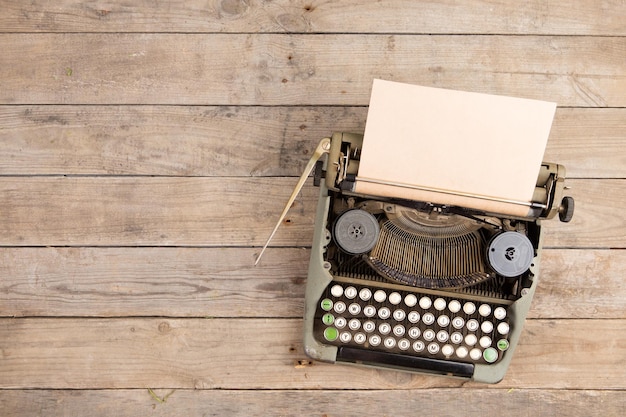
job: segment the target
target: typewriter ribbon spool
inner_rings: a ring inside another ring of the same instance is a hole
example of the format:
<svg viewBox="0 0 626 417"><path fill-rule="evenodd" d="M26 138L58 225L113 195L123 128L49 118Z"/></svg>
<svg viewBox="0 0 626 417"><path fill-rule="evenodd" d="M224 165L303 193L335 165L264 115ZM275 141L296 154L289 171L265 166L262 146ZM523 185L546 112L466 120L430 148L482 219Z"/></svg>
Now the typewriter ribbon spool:
<svg viewBox="0 0 626 417"><path fill-rule="evenodd" d="M343 213L335 222L333 235L338 245L346 252L353 255L369 252L376 245L380 231L380 228L377 219L371 214L363 210L357 209L352 209Z"/></svg>
<svg viewBox="0 0 626 417"><path fill-rule="evenodd" d="M520 233L511 231L507 231L496 235L490 242L487 253L490 264L495 271L501 275L507 277L515 277L520 275L527 271L531 265L534 257L534 248L531 241L524 235Z"/></svg>

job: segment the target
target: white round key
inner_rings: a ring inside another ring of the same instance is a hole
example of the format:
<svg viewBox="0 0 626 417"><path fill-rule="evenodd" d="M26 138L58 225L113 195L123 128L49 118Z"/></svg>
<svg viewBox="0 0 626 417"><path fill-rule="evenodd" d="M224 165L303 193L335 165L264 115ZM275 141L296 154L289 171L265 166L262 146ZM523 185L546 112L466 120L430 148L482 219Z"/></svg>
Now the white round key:
<svg viewBox="0 0 626 417"><path fill-rule="evenodd" d="M474 346L477 342L477 336L473 334L467 334L464 339L466 344L469 346Z"/></svg>
<svg viewBox="0 0 626 417"><path fill-rule="evenodd" d="M488 336L482 336L479 341L479 345L484 348L486 348L490 347L492 343L492 339Z"/></svg>
<svg viewBox="0 0 626 417"><path fill-rule="evenodd" d="M462 359L466 357L467 357L468 353L469 353L468 350L465 346L461 346L456 349L456 356Z"/></svg>
<svg viewBox="0 0 626 417"><path fill-rule="evenodd" d="M431 329L426 329L423 333L423 338L427 341L431 341L435 339L436 335L436 333Z"/></svg>
<svg viewBox="0 0 626 417"><path fill-rule="evenodd" d="M442 354L447 357L451 356L454 352L454 348L451 345L447 344L441 348L441 350Z"/></svg>
<svg viewBox="0 0 626 417"><path fill-rule="evenodd" d="M411 345L410 342L406 339L402 339L398 341L398 348L404 351L409 349L410 345Z"/></svg>
<svg viewBox="0 0 626 417"><path fill-rule="evenodd" d="M374 334L369 337L369 342L371 346L378 346L381 342L382 341L380 336L376 334Z"/></svg>
<svg viewBox="0 0 626 417"><path fill-rule="evenodd" d="M389 349L391 349L395 347L396 345L396 341L393 337L389 337L384 340L384 346Z"/></svg>
<svg viewBox="0 0 626 417"><path fill-rule="evenodd" d="M446 307L446 301L442 298L438 298L434 300L433 305L436 310L441 311L445 309Z"/></svg>
<svg viewBox="0 0 626 417"><path fill-rule="evenodd" d="M510 329L509 325L505 322L502 322L498 324L497 329L498 333L504 335L508 334Z"/></svg>
<svg viewBox="0 0 626 417"><path fill-rule="evenodd" d="M342 296L343 294L343 288L341 285L337 284L331 288L331 294L335 297L337 298Z"/></svg>
<svg viewBox="0 0 626 417"><path fill-rule="evenodd" d="M448 316L446 315L442 315L437 318L437 323L442 327L446 327L450 324L450 320Z"/></svg>
<svg viewBox="0 0 626 417"><path fill-rule="evenodd" d="M447 341L449 339L449 335L447 331L443 330L440 331L436 333L438 334L436 336L438 341L443 343Z"/></svg>
<svg viewBox="0 0 626 417"><path fill-rule="evenodd" d="M426 325L430 325L434 323L435 322L435 318L433 314L431 313L427 313L423 315L422 320Z"/></svg>
<svg viewBox="0 0 626 417"><path fill-rule="evenodd" d="M339 301L335 303L333 308L336 313L341 314L346 311L346 304L344 303L345 302Z"/></svg>
<svg viewBox="0 0 626 417"><path fill-rule="evenodd" d="M393 316L396 321L401 321L405 319L406 315L405 311L400 309L398 309L393 312Z"/></svg>
<svg viewBox="0 0 626 417"><path fill-rule="evenodd" d="M463 328L463 327L465 324L465 320L461 317L456 317L452 319L452 324L454 328L459 329Z"/></svg>
<svg viewBox="0 0 626 417"><path fill-rule="evenodd" d="M427 309L431 307L432 303L431 299L428 297L424 296L419 299L419 305L421 308L426 310Z"/></svg>
<svg viewBox="0 0 626 417"><path fill-rule="evenodd" d="M420 336L421 332L419 328L415 327L411 327L408 331L408 334L412 339L416 339Z"/></svg>
<svg viewBox="0 0 626 417"><path fill-rule="evenodd" d="M459 312L461 309L461 303L457 300L453 300L448 303L448 308L450 312L455 313Z"/></svg>
<svg viewBox="0 0 626 417"><path fill-rule="evenodd" d="M417 297L413 294L409 294L405 297L404 301L406 306L410 307L414 307L417 303Z"/></svg>
<svg viewBox="0 0 626 417"><path fill-rule="evenodd" d="M474 313L476 311L476 307L474 303L472 302L466 302L463 306L463 310L466 314L470 315Z"/></svg>
<svg viewBox="0 0 626 417"><path fill-rule="evenodd" d="M361 322L357 319L351 319L348 323L348 327L352 330L354 331L359 329L361 326Z"/></svg>
<svg viewBox="0 0 626 417"><path fill-rule="evenodd" d="M364 330L369 333L373 332L374 331L376 327L373 321L368 321L364 323L363 324L363 330Z"/></svg>
<svg viewBox="0 0 626 417"><path fill-rule="evenodd" d="M382 290L377 290L374 294L374 300L380 303L384 302L386 298L387 297L385 292Z"/></svg>
<svg viewBox="0 0 626 417"><path fill-rule="evenodd" d="M502 307L499 307L495 308L493 313L495 318L499 320L504 320L502 319L506 318L507 312L506 314L506 309Z"/></svg>
<svg viewBox="0 0 626 417"><path fill-rule="evenodd" d="M491 307L487 304L481 304L479 307L478 311L479 313L482 317L486 317L490 315L491 311Z"/></svg>
<svg viewBox="0 0 626 417"><path fill-rule="evenodd" d="M358 293L355 287L349 286L344 291L344 295L349 299L354 299L357 295Z"/></svg>
<svg viewBox="0 0 626 417"><path fill-rule="evenodd" d="M357 333L354 337L354 341L358 344L362 344L366 341L366 337L365 334L361 333Z"/></svg>
<svg viewBox="0 0 626 417"><path fill-rule="evenodd" d="M348 332L342 332L339 337L340 341L344 343L348 343L351 341L352 337L350 333Z"/></svg>
<svg viewBox="0 0 626 417"><path fill-rule="evenodd" d="M459 344L463 341L463 337L461 333L459 332L455 332L451 334L450 337L451 342L455 344Z"/></svg>
<svg viewBox="0 0 626 417"><path fill-rule="evenodd" d="M383 307L379 309L378 314L379 317L384 320L388 319L391 315L391 312L389 308L387 307Z"/></svg>
<svg viewBox="0 0 626 417"><path fill-rule="evenodd" d="M399 324L393 327L393 333L398 337L402 337L405 333L405 327L402 325Z"/></svg>
<svg viewBox="0 0 626 417"><path fill-rule="evenodd" d="M388 295L389 302L393 305L398 305L402 300L402 296L397 292L393 292Z"/></svg>
<svg viewBox="0 0 626 417"><path fill-rule="evenodd" d="M376 313L376 309L372 305L368 305L363 308L363 314L367 317L373 317Z"/></svg>
<svg viewBox="0 0 626 417"><path fill-rule="evenodd" d="M383 334L381 335L386 335L390 333L391 329L391 326L387 323L381 323L379 326L379 333Z"/></svg>
<svg viewBox="0 0 626 417"><path fill-rule="evenodd" d="M421 352L424 350L425 346L424 342L420 340L413 342L413 350L416 352Z"/></svg>
<svg viewBox="0 0 626 417"><path fill-rule="evenodd" d="M439 352L440 348L438 344L433 342L428 345L428 352L434 355L435 354L436 354Z"/></svg>
<svg viewBox="0 0 626 417"><path fill-rule="evenodd" d="M407 317L409 321L410 322L414 324L418 322L420 319L420 315L419 313L415 311L411 311L408 315Z"/></svg>
<svg viewBox="0 0 626 417"><path fill-rule="evenodd" d="M337 317L334 322L334 326L339 329L342 329L346 324L346 319L343 317Z"/></svg>
<svg viewBox="0 0 626 417"><path fill-rule="evenodd" d="M476 361L480 359L482 356L482 351L476 347L469 352L470 356L471 359Z"/></svg>
<svg viewBox="0 0 626 417"><path fill-rule="evenodd" d="M477 320L473 319L469 320L468 320L466 324L467 329L473 332L479 329L480 326Z"/></svg>
<svg viewBox="0 0 626 417"><path fill-rule="evenodd" d="M372 294L370 289L368 288L362 288L359 292L359 298L363 301L367 301L371 298Z"/></svg>
<svg viewBox="0 0 626 417"><path fill-rule="evenodd" d="M348 306L348 311L353 315L358 315L361 311L361 306L357 303L353 303Z"/></svg>
<svg viewBox="0 0 626 417"><path fill-rule="evenodd" d="M489 321L484 321L486 322L482 322L481 327L482 332L485 333L491 333L493 330L493 323L492 323Z"/></svg>

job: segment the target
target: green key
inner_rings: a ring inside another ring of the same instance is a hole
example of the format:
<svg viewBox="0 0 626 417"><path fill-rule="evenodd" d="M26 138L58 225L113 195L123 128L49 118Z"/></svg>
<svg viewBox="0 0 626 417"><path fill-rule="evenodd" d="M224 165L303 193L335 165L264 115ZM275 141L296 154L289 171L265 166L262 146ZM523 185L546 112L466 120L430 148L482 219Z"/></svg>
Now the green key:
<svg viewBox="0 0 626 417"><path fill-rule="evenodd" d="M488 347L490 348L485 349L483 353L483 358L484 358L486 362L491 363L495 362L498 358L498 354L496 350L492 347Z"/></svg>
<svg viewBox="0 0 626 417"><path fill-rule="evenodd" d="M329 311L332 309L333 305L333 304L332 300L326 298L321 301L321 308L325 311Z"/></svg>
<svg viewBox="0 0 626 417"><path fill-rule="evenodd" d="M500 351L505 351L509 348L509 344L508 340L504 339L500 339L497 343L497 346Z"/></svg>
<svg viewBox="0 0 626 417"><path fill-rule="evenodd" d="M339 333L337 329L333 327L329 327L324 330L324 335L325 339L331 342L335 341L338 337L338 333Z"/></svg>
<svg viewBox="0 0 626 417"><path fill-rule="evenodd" d="M323 315L322 318L323 323L329 326L333 324L334 320L334 316L332 314L328 313L327 313Z"/></svg>

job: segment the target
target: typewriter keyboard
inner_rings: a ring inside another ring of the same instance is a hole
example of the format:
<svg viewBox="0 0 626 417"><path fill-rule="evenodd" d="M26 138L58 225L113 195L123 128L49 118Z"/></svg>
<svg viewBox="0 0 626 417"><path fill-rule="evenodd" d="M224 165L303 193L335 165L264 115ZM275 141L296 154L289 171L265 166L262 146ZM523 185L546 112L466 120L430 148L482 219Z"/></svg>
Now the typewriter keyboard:
<svg viewBox="0 0 626 417"><path fill-rule="evenodd" d="M374 350L399 354L462 362L489 364L497 363L509 346L509 322L505 304L486 303L451 297L333 282L327 289L318 304L313 332L320 342L332 345Z"/></svg>

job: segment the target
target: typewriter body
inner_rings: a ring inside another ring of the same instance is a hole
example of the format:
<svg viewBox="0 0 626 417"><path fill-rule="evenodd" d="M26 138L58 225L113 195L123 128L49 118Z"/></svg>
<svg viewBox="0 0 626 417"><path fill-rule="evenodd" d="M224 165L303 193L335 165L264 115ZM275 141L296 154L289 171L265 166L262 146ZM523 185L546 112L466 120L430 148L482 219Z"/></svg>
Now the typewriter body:
<svg viewBox="0 0 626 417"><path fill-rule="evenodd" d="M383 129L370 136L380 147L375 152L364 150L364 134L336 133L320 142L270 237L269 242L310 173L315 168L314 182L320 189L305 296L304 351L311 359L458 377L488 383L497 383L504 377L517 343L538 282L542 241L542 221L557 216L567 223L573 216L574 200L563 195L565 171L564 166L544 162L526 175L525 201L489 197L485 194L438 188L429 188L429 184L410 182L425 173L423 167L431 157L439 174L444 176L450 153L430 149L421 137L404 142L406 149L389 149L390 143L401 143L388 134L389 117L386 113L381 120ZM386 153L391 155L385 162L386 177L368 175ZM447 91L418 89L416 95L433 93L444 96L443 108L449 104ZM422 150L422 166L411 166L413 155ZM396 163L394 152L408 154L403 163ZM391 178L404 168L403 182ZM540 162L543 149L539 145L534 160ZM466 143L458 153L462 158L471 145ZM366 129L371 128L372 100ZM480 185L487 180L479 177L474 183ZM393 101L386 101L382 107L385 111ZM393 88L399 87L402 96L405 87L393 84ZM546 123L548 132L551 116Z"/></svg>
<svg viewBox="0 0 626 417"><path fill-rule="evenodd" d="M518 218L428 202L358 194L353 192L353 182L357 175L362 134L336 133L331 138L326 160L318 162L315 181L320 187L305 300L304 345L306 354L313 359L328 362L343 362L468 378L493 384L503 378L518 340L537 285L541 251L541 219L550 219L558 213L562 221L569 221L573 213L573 199L563 196L564 167L548 163L542 164L535 195L536 203L530 210L530 216Z"/></svg>

